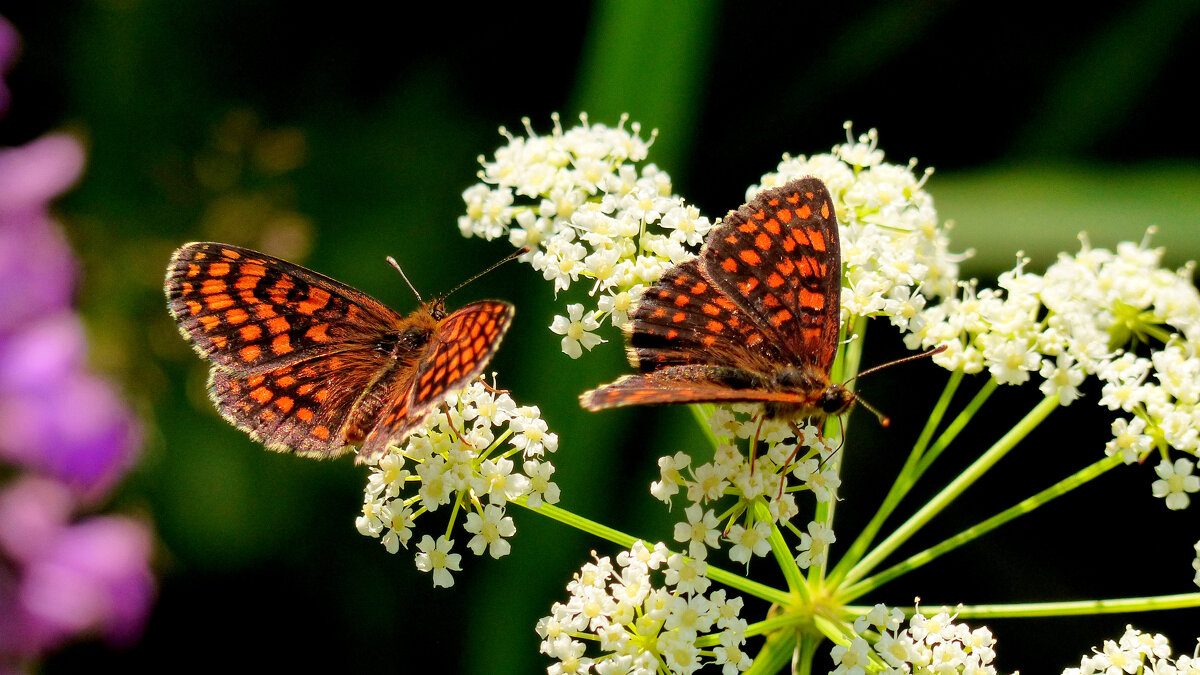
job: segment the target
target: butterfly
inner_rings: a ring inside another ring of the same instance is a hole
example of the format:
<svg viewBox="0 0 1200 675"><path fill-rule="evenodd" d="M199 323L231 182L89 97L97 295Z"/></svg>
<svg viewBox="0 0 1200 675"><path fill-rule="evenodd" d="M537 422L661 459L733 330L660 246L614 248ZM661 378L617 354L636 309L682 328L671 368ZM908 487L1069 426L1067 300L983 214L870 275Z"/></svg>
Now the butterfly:
<svg viewBox="0 0 1200 675"><path fill-rule="evenodd" d="M830 381L830 370L837 351L840 322L841 265L838 227L830 194L819 178L807 177L762 191L711 230L698 257L670 268L644 295L627 323L628 359L643 374L629 375L580 395L581 406L593 411L612 407L685 403L762 403L766 419L822 418L847 412L857 400L853 391Z"/></svg>
<svg viewBox="0 0 1200 675"><path fill-rule="evenodd" d="M510 303L494 300L477 301L447 314L444 295L435 297L404 317L363 292L301 266L256 251L222 243L198 242L184 245L171 256L164 287L169 310L183 336L203 358L212 363L208 386L211 401L225 419L270 449L315 458L337 457L359 445L358 463L379 457L389 445L402 443L447 394L467 385L485 369L510 325L515 310Z"/></svg>

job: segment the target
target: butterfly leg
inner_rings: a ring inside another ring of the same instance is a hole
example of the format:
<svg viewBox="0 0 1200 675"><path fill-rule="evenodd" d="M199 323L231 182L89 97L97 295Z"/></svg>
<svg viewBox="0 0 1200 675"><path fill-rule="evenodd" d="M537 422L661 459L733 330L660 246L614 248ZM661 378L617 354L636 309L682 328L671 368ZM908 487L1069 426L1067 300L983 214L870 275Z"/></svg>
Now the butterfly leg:
<svg viewBox="0 0 1200 675"><path fill-rule="evenodd" d="M448 426L452 434L456 436L461 442L469 447L473 448L476 447L466 439L465 434L458 430L451 417L449 408L447 407L444 412Z"/></svg>
<svg viewBox="0 0 1200 675"><path fill-rule="evenodd" d="M753 476L755 464L757 445L761 430L766 418L765 414L760 415L758 424L750 445L749 461L750 467L750 475Z"/></svg>
<svg viewBox="0 0 1200 675"><path fill-rule="evenodd" d="M499 389L492 385L488 384L487 379L480 378L480 383L482 384L486 391L495 396L504 395L502 394L507 394L511 391L507 389Z"/></svg>

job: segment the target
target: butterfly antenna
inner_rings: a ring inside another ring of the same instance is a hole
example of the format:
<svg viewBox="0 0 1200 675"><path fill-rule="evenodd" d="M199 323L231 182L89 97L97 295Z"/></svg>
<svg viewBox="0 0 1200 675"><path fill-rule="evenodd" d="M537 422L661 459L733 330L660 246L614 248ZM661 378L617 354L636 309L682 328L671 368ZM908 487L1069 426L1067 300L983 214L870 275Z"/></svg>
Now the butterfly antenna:
<svg viewBox="0 0 1200 675"><path fill-rule="evenodd" d="M385 260L395 268L412 291L420 304L424 302L420 294L404 273L400 266L394 258L388 255Z"/></svg>
<svg viewBox="0 0 1200 675"><path fill-rule="evenodd" d="M458 285L442 296L443 298L447 297L472 282L496 269L500 266L521 256L530 251L530 247L524 247L506 256L506 257Z"/></svg>
<svg viewBox="0 0 1200 675"><path fill-rule="evenodd" d="M844 385L860 377L876 372L885 368L915 360L936 355L948 349L947 345L939 345L938 347L917 355L914 355L889 362L863 371L843 382Z"/></svg>

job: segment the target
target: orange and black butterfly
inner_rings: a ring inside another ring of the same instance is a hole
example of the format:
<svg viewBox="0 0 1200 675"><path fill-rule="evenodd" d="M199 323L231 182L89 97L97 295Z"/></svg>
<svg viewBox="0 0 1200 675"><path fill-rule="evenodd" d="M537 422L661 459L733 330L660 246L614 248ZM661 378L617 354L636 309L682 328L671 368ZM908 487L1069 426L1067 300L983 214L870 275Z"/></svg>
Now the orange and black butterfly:
<svg viewBox="0 0 1200 675"><path fill-rule="evenodd" d="M510 303L493 300L475 302L447 314L444 295L423 303L406 318L360 291L301 266L248 249L221 243L190 243L175 251L167 270L165 289L170 311L185 339L212 365L208 389L214 405L227 420L272 450L319 458L339 456L360 444L358 462L380 456L389 445L401 443L449 393L466 385L485 369L511 322L514 310Z"/></svg>
<svg viewBox="0 0 1200 675"><path fill-rule="evenodd" d="M845 413L857 399L851 390L830 381L830 369L837 351L840 320L841 265L838 227L830 194L820 179L808 177L760 192L750 202L731 212L710 232L698 257L673 267L644 294L628 325L628 359L643 374L624 376L614 382L584 393L580 398L583 407L593 410L622 406L709 402L720 403L763 403L767 418L823 417Z"/></svg>

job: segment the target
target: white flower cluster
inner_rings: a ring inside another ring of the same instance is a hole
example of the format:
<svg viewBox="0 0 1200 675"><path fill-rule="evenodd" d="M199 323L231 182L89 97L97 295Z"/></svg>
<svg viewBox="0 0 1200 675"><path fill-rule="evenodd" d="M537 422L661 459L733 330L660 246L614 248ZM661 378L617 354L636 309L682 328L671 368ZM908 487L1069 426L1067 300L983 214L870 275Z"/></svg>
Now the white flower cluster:
<svg viewBox="0 0 1200 675"><path fill-rule="evenodd" d="M669 267L695 256L687 247L699 245L712 224L672 192L670 177L652 164L643 164L653 139L642 140L637 122L625 129L626 116L616 128L591 123L581 114L581 125L564 131L556 114L552 133L538 136L525 118L526 137L517 137L501 129L509 144L497 150L492 162L481 156L481 182L463 192L467 213L459 218L459 227L464 236L478 236L490 240L504 236L516 247L530 247L530 252L522 257L553 283L555 292L567 289L582 278L590 285L587 293L597 299L596 308L584 311L582 305L572 305L569 317L556 317L553 329L564 336L564 352L577 359L581 344L589 349L602 340L590 333L606 317L619 328L626 321L627 314L646 285L654 283Z"/></svg>
<svg viewBox="0 0 1200 675"><path fill-rule="evenodd" d="M986 370L1001 384L1023 384L1037 374L1042 392L1066 405L1080 396L1079 386L1089 374L1104 382L1099 405L1133 415L1113 422L1113 439L1105 448L1109 455L1119 454L1127 464L1144 460L1155 449L1165 458L1154 490L1173 510L1187 507L1187 493L1200 489L1200 480L1190 475L1193 464L1188 460L1166 461L1168 447L1193 455L1200 453L1200 364L1195 347L1200 336L1200 294L1192 283L1190 266L1175 272L1159 267L1163 250L1126 242L1113 251L1091 248L1084 237L1079 254L1063 255L1042 276L1025 271L1025 258L998 279L999 291L965 286L963 294L926 310L909 324L908 347L946 345L950 348L933 359L943 366L971 373Z"/></svg>
<svg viewBox="0 0 1200 675"><path fill-rule="evenodd" d="M1082 657L1080 667L1064 669L1063 675L1090 675L1102 673L1152 673L1156 675L1200 675L1200 647L1190 656L1183 654L1172 660L1172 652L1167 638L1160 634L1150 635L1127 625L1126 633L1117 641L1105 640L1102 650L1093 648L1094 655Z"/></svg>
<svg viewBox="0 0 1200 675"><path fill-rule="evenodd" d="M922 189L932 169L919 178L913 172L915 160L903 166L883 162L884 154L878 147L878 133L873 129L853 140L847 121L847 144L834 146L831 153L793 157L786 154L775 172L763 175L761 184L748 187L747 201L764 188L776 187L809 175L821 179L830 191L839 225L841 254L845 268L841 301L843 317L887 316L893 325L903 328L924 309L929 296L951 296L958 280L958 264L965 256L948 253L948 226L939 223L932 197Z"/></svg>
<svg viewBox="0 0 1200 675"><path fill-rule="evenodd" d="M836 667L830 675L848 675L868 672L886 675L907 675L911 673L969 673L973 675L995 674L996 670L991 664L995 657L994 645L996 641L986 627L971 630L967 625L954 623L954 616L944 609L932 617L926 617L918 610L904 628L904 614L898 609L889 610L882 604L875 606L869 613L856 619L854 628L857 635L849 646L837 645L830 652ZM867 640L868 630L878 633L878 639ZM885 665L881 670L877 665L880 659Z"/></svg>
<svg viewBox="0 0 1200 675"><path fill-rule="evenodd" d="M390 451L372 463L361 514L356 520L357 529L364 535L379 538L388 552L395 553L412 538L416 517L452 504L451 524L460 508L466 511L464 530L473 536L466 546L476 554L500 558L511 550L507 539L516 533L512 518L505 515L506 503L522 498L530 508L559 501L559 487L550 480L555 468L543 455L557 450L558 436L549 431L536 406L518 407L507 393L497 392L480 380L446 398L446 406L428 418L423 428L413 433L403 448ZM453 542L447 533L435 541L426 534L418 545L417 568L434 574L434 585L448 587L454 583L450 572L458 570L459 555L450 553ZM523 463L518 469L513 459L516 454Z"/></svg>
<svg viewBox="0 0 1200 675"><path fill-rule="evenodd" d="M833 450L813 425L801 426L802 438L797 439L785 421L764 419L754 405L740 404L729 407L717 407L710 419L710 427L719 442L713 461L691 468L691 457L682 452L659 458L660 479L652 484L650 493L667 504L682 491L690 505L684 509L685 521L677 523L674 532L675 541L688 545L688 556L702 560L706 558L708 548L719 548L721 538L730 544L729 556L734 562L748 563L752 555L765 556L769 551L770 523L756 520L749 504L764 499L776 525L790 528L799 538L797 562L802 569L825 561L829 546L835 539L832 531L820 523L809 523L806 533L790 523L799 512L795 492L810 491L819 503L835 499L840 480L836 467L828 463L822 466L821 459L829 457ZM722 524L709 504L730 497L738 502L726 511L734 518L745 516L745 522ZM753 442L757 436L758 452L752 466L737 445L738 439ZM797 480L797 486L788 487L789 476Z"/></svg>
<svg viewBox="0 0 1200 675"><path fill-rule="evenodd" d="M739 615L743 602L740 598L727 599L724 589L705 595L710 585L704 562L669 553L661 542L650 549L640 542L617 556L615 568L610 557L595 557L595 563L586 563L567 586L571 599L553 606L551 615L538 620L537 631L542 640L540 650L556 661L547 672L556 675L596 672L601 675L643 675L691 673L708 663L721 666L723 675L733 675L750 667L752 659L742 650L747 624ZM589 641L603 653L594 657L586 656Z"/></svg>

